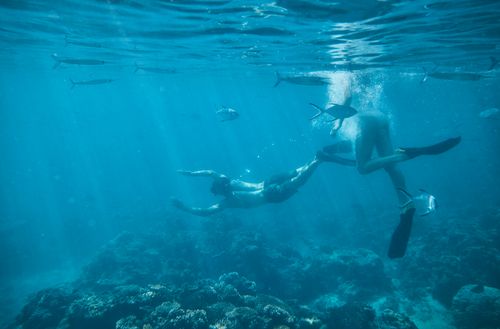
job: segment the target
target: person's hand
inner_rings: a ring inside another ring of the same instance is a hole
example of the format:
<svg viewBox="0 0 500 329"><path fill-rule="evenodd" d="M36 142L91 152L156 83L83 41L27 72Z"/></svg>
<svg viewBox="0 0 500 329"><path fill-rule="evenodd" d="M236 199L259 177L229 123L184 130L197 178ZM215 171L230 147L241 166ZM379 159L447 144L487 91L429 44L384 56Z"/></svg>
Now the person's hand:
<svg viewBox="0 0 500 329"><path fill-rule="evenodd" d="M340 129L341 127L341 121L338 119L336 119L332 121L332 127L330 131L330 136L335 137Z"/></svg>
<svg viewBox="0 0 500 329"><path fill-rule="evenodd" d="M192 173L191 171L183 170L177 170L177 174L178 173L182 175L191 175Z"/></svg>
<svg viewBox="0 0 500 329"><path fill-rule="evenodd" d="M183 175L190 176L204 176L211 177L209 176L215 177L219 176L215 171L211 170L201 170L195 171L181 170L177 170L178 173Z"/></svg>
<svg viewBox="0 0 500 329"><path fill-rule="evenodd" d="M405 149L402 148L398 148L394 150L394 154L403 155L406 157L405 160L411 159L411 158L407 153Z"/></svg>

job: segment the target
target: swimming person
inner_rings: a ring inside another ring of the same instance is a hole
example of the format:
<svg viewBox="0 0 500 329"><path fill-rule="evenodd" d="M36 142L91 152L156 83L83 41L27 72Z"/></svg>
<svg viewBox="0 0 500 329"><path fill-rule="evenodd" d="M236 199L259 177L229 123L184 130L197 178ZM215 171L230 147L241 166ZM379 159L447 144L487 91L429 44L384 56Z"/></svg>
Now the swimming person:
<svg viewBox="0 0 500 329"><path fill-rule="evenodd" d="M451 138L430 146L422 147L411 147L394 149L390 135L389 119L380 111L359 112L355 117L356 133L352 141L344 140L337 143L324 147L322 151L324 159L335 154L351 152L354 148L355 160L343 159L342 164L356 166L360 174L365 175L380 169L384 169L388 173L398 197L401 210L400 215L400 223L393 235L389 251L389 258L402 257L405 253L411 229L413 217L416 211L413 200L408 198L408 193L404 193L407 189L404 175L397 166L398 162L406 161L421 155L431 155L443 153L457 145L460 141L460 137ZM350 87L350 78L346 86L345 102L349 104L351 100ZM378 157L372 158L373 150L376 149ZM335 162L339 162L337 157L329 160Z"/></svg>
<svg viewBox="0 0 500 329"><path fill-rule="evenodd" d="M461 139L460 137L450 138L433 145L422 147L401 147L396 150L393 146L390 134L390 126L388 117L380 111L366 111L360 112L354 116L356 128L356 133L353 140L342 140L334 144L324 147L322 151L322 157L326 159L331 156L341 153L346 153L354 151L355 160L343 159L337 156L330 159L333 162L340 162L346 165L356 166L360 174L365 175L380 169L384 169L388 174L392 182L399 199L401 205L407 204L408 199L405 194L399 191L406 190L405 178L401 170L397 167L397 163L409 160L422 155L434 155L443 153L457 145ZM350 103L352 97L350 92L345 92L345 102ZM372 158L374 148L377 151L378 157ZM350 89L350 81L347 85L347 89Z"/></svg>
<svg viewBox="0 0 500 329"><path fill-rule="evenodd" d="M269 179L258 183L247 182L236 179L231 179L225 175L211 170L188 171L182 170L178 171L181 175L200 177L209 177L213 179L212 185L210 190L213 194L225 197L220 202L206 208L190 207L186 205L178 199L172 199L172 204L179 209L198 216L209 216L229 208L250 208L269 203L279 203L288 199L296 193L300 187L304 185L316 169L321 162L326 161L342 161L331 156L326 159L321 158L322 153L308 163L290 172L273 176Z"/></svg>

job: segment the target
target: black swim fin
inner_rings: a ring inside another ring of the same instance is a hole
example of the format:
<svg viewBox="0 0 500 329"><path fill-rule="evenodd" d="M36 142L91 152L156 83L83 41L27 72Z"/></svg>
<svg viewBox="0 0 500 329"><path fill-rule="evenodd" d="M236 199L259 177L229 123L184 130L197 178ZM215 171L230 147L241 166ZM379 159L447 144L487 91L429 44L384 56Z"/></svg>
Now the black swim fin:
<svg viewBox="0 0 500 329"><path fill-rule="evenodd" d="M413 207L408 209L400 215L400 222L396 229L393 233L390 244L388 252L388 257L392 259L399 258L403 257L405 255L412 227L413 219L416 209Z"/></svg>
<svg viewBox="0 0 500 329"><path fill-rule="evenodd" d="M405 154L409 156L409 158L414 158L421 155L434 155L443 153L449 150L459 144L461 140L461 136L457 136L459 137L450 138L435 144L429 146L421 147L406 147L400 148Z"/></svg>
<svg viewBox="0 0 500 329"><path fill-rule="evenodd" d="M316 153L316 156L319 160L327 162L332 162L343 165L348 166L356 166L357 164L358 163L354 160L345 158L337 156L338 155L328 153L323 150L321 150Z"/></svg>

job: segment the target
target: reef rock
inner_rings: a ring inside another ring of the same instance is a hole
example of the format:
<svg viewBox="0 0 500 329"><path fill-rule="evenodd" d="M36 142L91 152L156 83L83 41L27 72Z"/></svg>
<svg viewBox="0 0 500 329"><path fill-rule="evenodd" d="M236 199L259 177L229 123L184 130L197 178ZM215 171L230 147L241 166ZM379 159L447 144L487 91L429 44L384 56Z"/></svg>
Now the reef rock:
<svg viewBox="0 0 500 329"><path fill-rule="evenodd" d="M385 274L383 261L378 255L371 251L366 249L360 249L350 250L347 249L343 250L336 250L328 254L323 254L311 260L310 264L307 266L301 276L304 280L301 285L303 288L303 294L311 297L318 296L320 292L327 292L337 294L341 300L346 302L363 301L367 302L371 299L391 291L392 287L390 279Z"/></svg>
<svg viewBox="0 0 500 329"><path fill-rule="evenodd" d="M24 329L85 329L89 328L150 329L203 329L216 328L239 329L253 328L257 329L296 328L297 319L290 306L278 298L272 296L256 294L256 284L233 271L220 276L218 280L205 279L185 284L181 287L172 288L159 284L143 286L135 285L123 285L113 286L109 283L105 286L98 284L81 289L57 288L43 290L36 294L24 308L16 324Z"/></svg>
<svg viewBox="0 0 500 329"><path fill-rule="evenodd" d="M382 313L377 320L377 325L378 323L377 329L418 329L416 325L412 322L408 316L392 311L394 310L386 309Z"/></svg>
<svg viewBox="0 0 500 329"><path fill-rule="evenodd" d="M367 305L356 303L350 303L340 307L331 309L326 315L324 321L327 325L328 328L343 329L376 329L376 322L375 324L376 315L374 309Z"/></svg>
<svg viewBox="0 0 500 329"><path fill-rule="evenodd" d="M408 316L393 311L388 309L383 311L379 316L377 316L375 310L369 305L358 303L348 303L340 307L333 308L322 314L325 314L323 321L326 324L327 328L342 329L418 329L416 325L412 322Z"/></svg>
<svg viewBox="0 0 500 329"><path fill-rule="evenodd" d="M231 273L224 274L219 277L219 285L231 285L237 289L241 294L246 295L255 295L256 291L256 283L245 278L241 276L236 272L229 272Z"/></svg>
<svg viewBox="0 0 500 329"><path fill-rule="evenodd" d="M418 229L412 237L411 247L405 257L398 261L400 269L398 275L403 292L412 298L421 298L431 291L432 297L447 307L451 307L453 298L461 288L471 282L478 282L491 287L500 287L500 263L499 259L500 239L500 215L496 209L492 212L487 210L476 218L474 213L468 214L461 212L444 216L438 221L433 221L431 226L425 229L425 234L418 235Z"/></svg>
<svg viewBox="0 0 500 329"><path fill-rule="evenodd" d="M45 329L56 328L65 314L67 306L73 302L77 295L71 292L70 289L62 288L52 288L42 290L30 298L27 304L26 304L15 322L22 323L24 329Z"/></svg>
<svg viewBox="0 0 500 329"><path fill-rule="evenodd" d="M224 319L216 324L216 328L218 324L220 329L220 327L230 329L260 329L264 328L264 322L262 318L258 315L257 311L251 308L247 307L238 307L227 313Z"/></svg>
<svg viewBox="0 0 500 329"><path fill-rule="evenodd" d="M462 329L496 329L500 328L500 289L478 285L466 285L460 289L453 299L452 309L457 328Z"/></svg>
<svg viewBox="0 0 500 329"><path fill-rule="evenodd" d="M203 310L197 309L198 310L183 309L179 303L173 302L165 302L156 307L154 311L144 320L144 327L149 328L176 329L192 328L193 329L208 329L207 313Z"/></svg>

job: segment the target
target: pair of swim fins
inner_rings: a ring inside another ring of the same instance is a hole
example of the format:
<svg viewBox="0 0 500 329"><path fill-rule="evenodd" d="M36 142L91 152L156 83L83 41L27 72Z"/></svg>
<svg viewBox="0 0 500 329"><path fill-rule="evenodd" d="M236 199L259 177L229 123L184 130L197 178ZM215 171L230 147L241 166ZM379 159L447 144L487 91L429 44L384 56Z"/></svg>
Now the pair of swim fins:
<svg viewBox="0 0 500 329"><path fill-rule="evenodd" d="M443 153L449 150L459 144L461 140L460 136L457 137L449 138L438 143L422 147L402 147L398 149L403 152L411 159L423 155L435 155ZM357 164L355 160L338 156L337 153L347 153L352 152L352 146L350 142L346 141L342 141L326 146L320 151L321 158L326 161L335 162L343 165L352 166L356 166Z"/></svg>
<svg viewBox="0 0 500 329"><path fill-rule="evenodd" d="M412 228L413 220L416 210L414 207L406 209L400 216L400 222L393 233L389 247L388 253L388 257L392 259L403 257L405 255ZM408 155L410 159L422 155L436 155L445 152L459 144L461 140L461 137L456 137L454 138L450 138L438 143L424 147L402 148L400 149Z"/></svg>
<svg viewBox="0 0 500 329"><path fill-rule="evenodd" d="M388 257L392 259L403 257L405 255L412 228L413 220L416 210L414 206L406 209L400 216L400 221L392 235L388 251ZM400 148L410 159L422 155L436 155L445 152L459 144L462 138L460 137L450 138L435 144L424 147Z"/></svg>

